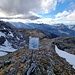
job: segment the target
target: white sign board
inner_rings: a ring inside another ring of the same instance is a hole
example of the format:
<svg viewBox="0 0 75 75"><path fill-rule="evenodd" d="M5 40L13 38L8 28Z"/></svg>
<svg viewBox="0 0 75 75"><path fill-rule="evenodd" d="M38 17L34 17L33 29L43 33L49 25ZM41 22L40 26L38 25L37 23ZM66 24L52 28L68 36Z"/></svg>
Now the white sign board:
<svg viewBox="0 0 75 75"><path fill-rule="evenodd" d="M29 39L29 49L38 50L39 44L39 38L31 37Z"/></svg>

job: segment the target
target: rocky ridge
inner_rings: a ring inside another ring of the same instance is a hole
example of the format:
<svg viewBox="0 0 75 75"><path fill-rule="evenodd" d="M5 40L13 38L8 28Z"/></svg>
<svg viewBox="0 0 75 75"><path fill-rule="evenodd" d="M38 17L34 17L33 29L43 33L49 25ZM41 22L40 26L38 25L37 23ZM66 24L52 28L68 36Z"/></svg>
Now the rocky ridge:
<svg viewBox="0 0 75 75"><path fill-rule="evenodd" d="M54 42L54 39L51 39L45 38L41 40L40 39L40 43L39 50L33 50L33 51L28 49L28 46L17 51L9 54L5 56L1 57L0 58L0 75L14 75L12 74L17 75L75 75L75 69L72 68L72 65L71 65L67 62L66 61L63 57L62 59L60 56L59 57L55 50L53 42Z"/></svg>

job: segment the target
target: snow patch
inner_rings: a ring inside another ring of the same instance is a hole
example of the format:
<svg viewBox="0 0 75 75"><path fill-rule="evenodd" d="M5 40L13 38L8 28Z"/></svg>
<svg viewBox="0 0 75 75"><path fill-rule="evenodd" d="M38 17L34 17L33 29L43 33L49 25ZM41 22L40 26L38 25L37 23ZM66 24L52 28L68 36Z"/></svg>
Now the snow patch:
<svg viewBox="0 0 75 75"><path fill-rule="evenodd" d="M69 34L70 33L66 32L60 30L58 31L65 34Z"/></svg>
<svg viewBox="0 0 75 75"><path fill-rule="evenodd" d="M59 49L58 48L55 44L55 49L57 54L61 57L65 58L68 63L72 65L73 65L74 70L75 68L75 55L68 53Z"/></svg>
<svg viewBox="0 0 75 75"><path fill-rule="evenodd" d="M11 31L8 35L12 37L14 37L13 33Z"/></svg>
<svg viewBox="0 0 75 75"><path fill-rule="evenodd" d="M0 37L3 36L5 37L5 34L1 32L0 33Z"/></svg>
<svg viewBox="0 0 75 75"><path fill-rule="evenodd" d="M11 52L13 52L17 50L13 48L12 48L11 44L7 41L9 40L6 40L4 44L2 45L4 46L0 46L0 50ZM6 55L8 53L4 52L0 52L0 56Z"/></svg>
<svg viewBox="0 0 75 75"><path fill-rule="evenodd" d="M23 38L22 34L21 37Z"/></svg>
<svg viewBox="0 0 75 75"><path fill-rule="evenodd" d="M0 52L0 56L3 56L7 54L6 52Z"/></svg>
<svg viewBox="0 0 75 75"><path fill-rule="evenodd" d="M17 36L17 40L21 40L18 38Z"/></svg>

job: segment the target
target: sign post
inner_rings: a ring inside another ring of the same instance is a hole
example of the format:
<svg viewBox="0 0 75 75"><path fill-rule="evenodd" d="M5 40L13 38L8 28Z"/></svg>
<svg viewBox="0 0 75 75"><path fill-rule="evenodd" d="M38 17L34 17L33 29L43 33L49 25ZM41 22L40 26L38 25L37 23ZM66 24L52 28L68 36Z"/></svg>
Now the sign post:
<svg viewBox="0 0 75 75"><path fill-rule="evenodd" d="M38 50L39 48L39 38L31 37L29 37L29 49L34 50Z"/></svg>
<svg viewBox="0 0 75 75"><path fill-rule="evenodd" d="M33 58L33 50L38 50L39 48L39 38L31 37L30 35L29 40L29 48L31 51L31 55ZM31 59L32 61L32 58Z"/></svg>

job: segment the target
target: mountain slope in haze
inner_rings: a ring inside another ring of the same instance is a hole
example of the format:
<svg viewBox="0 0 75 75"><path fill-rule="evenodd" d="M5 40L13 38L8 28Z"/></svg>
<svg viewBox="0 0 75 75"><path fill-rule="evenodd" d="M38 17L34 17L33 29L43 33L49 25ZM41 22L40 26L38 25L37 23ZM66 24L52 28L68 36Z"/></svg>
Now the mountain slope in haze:
<svg viewBox="0 0 75 75"><path fill-rule="evenodd" d="M49 32L59 36L70 36L75 37L75 31L74 30L67 27L66 25L62 24L57 24L51 25L45 24L41 23L43 24L31 23L26 23L16 22L12 22L11 24L16 27L19 28L23 28L34 29L36 29L34 28L39 29L48 33L49 33Z"/></svg>

